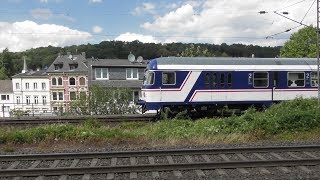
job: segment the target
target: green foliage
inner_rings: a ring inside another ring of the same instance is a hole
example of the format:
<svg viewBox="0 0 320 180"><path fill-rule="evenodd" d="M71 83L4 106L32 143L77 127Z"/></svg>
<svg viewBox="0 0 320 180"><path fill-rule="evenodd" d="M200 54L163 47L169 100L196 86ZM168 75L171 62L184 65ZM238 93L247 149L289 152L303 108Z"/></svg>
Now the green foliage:
<svg viewBox="0 0 320 180"><path fill-rule="evenodd" d="M219 136L226 138L230 136L238 134L238 137L249 136L254 139L258 139L272 137L282 134L288 138L295 134L303 132L313 132L317 129L320 129L320 114L317 105L317 99L303 99L299 98L294 100L277 104L263 112L259 112L252 108L248 109L242 116L234 116L222 119L204 119L196 121L171 119L153 123L139 123L133 122L121 123L120 125L111 127L102 125L94 119L89 119L80 125L72 125L68 124L60 125L49 125L27 129L0 129L0 144L21 143L37 143L45 141L72 140L77 141L111 141L117 143L130 141L134 142L144 140L150 142L177 142L194 140L196 142L215 138Z"/></svg>
<svg viewBox="0 0 320 180"><path fill-rule="evenodd" d="M194 44L191 44L190 47L188 47L183 51L179 54L178 55L178 56L187 57L214 57L214 54L209 52L207 48L202 48L199 46L196 47Z"/></svg>
<svg viewBox="0 0 320 180"><path fill-rule="evenodd" d="M280 52L280 56L283 57L293 57L297 58L306 57L312 58L310 57L316 57L316 47L317 37L316 28L312 27L306 27L301 29L297 32L292 34L290 38L284 45L281 49Z"/></svg>
<svg viewBox="0 0 320 180"><path fill-rule="evenodd" d="M7 72L5 68L6 67L0 67L0 80L5 80L9 78L7 74Z"/></svg>
<svg viewBox="0 0 320 180"><path fill-rule="evenodd" d="M132 91L127 88L106 88L96 85L90 87L90 93L88 97L85 96L81 97L77 100L71 102L70 113L74 115L99 115L120 114L132 114L137 113L138 107L132 104Z"/></svg>
<svg viewBox="0 0 320 180"><path fill-rule="evenodd" d="M187 44L179 43L158 44L152 43L144 43L137 41L130 42L112 41L104 41L98 44L75 45L62 48L50 46L27 50L23 52L10 52L6 48L0 55L0 67L2 67L1 61L5 61L5 71L7 76L10 77L21 72L23 65L23 57L26 57L27 61L27 65L29 69L33 69L49 67L56 58L59 53L65 54L70 51L73 54L78 54L81 52L86 52L86 57L93 57L101 59L115 58L120 59L126 59L129 53L132 52L137 56L143 56L145 60L159 57L174 56L182 54L185 56L209 56L240 57L251 57L251 54L255 54L255 57L275 57L279 55L280 47L263 47L250 45L236 44L228 45L224 43L220 45L210 44L203 44L199 43L195 44L191 43Z"/></svg>

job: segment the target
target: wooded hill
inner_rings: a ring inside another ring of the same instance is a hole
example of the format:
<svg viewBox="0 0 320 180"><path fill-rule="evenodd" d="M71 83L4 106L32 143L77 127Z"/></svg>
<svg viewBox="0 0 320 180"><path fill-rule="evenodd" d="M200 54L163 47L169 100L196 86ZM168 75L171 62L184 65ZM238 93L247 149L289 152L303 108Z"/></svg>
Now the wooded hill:
<svg viewBox="0 0 320 180"><path fill-rule="evenodd" d="M144 59L150 59L159 57L174 56L205 56L228 57L251 57L253 53L257 57L265 58L268 57L275 57L279 56L281 46L273 47L265 47L250 45L236 44L228 45L224 43L220 45L210 44L196 44L172 43L166 44L144 43L137 41L130 42L112 41L104 41L98 44L75 45L62 48L60 47L54 47L50 46L27 50L23 52L16 52L18 53L9 52L7 48L0 54L0 79L5 79L1 75L6 74L8 79L15 74L21 72L23 61L23 57L26 57L29 70L30 69L44 68L49 66L55 59L59 53L65 54L70 51L73 54L79 54L82 52L86 53L87 58L93 57L102 59L107 58L122 59L126 59L130 52L137 57L142 55Z"/></svg>

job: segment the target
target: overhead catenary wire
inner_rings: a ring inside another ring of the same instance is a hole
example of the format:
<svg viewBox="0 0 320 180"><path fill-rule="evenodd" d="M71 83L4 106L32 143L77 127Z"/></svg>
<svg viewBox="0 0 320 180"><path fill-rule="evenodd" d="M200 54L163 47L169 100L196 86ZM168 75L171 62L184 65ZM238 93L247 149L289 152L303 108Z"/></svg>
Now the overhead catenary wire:
<svg viewBox="0 0 320 180"><path fill-rule="evenodd" d="M299 24L299 25L292 28L287 29L284 31L276 33L272 35L266 36L266 39L271 39L275 38L272 36L276 36L281 34L286 33L292 30L300 27L303 26L309 27L309 25L304 24L303 21L306 17L317 0L314 0L305 14L300 22L291 18L285 16L277 12L277 11L285 9L289 7L291 7L298 4L303 2L307 0L303 0L298 2L297 2L293 4L277 10L275 11L274 12L274 13L283 17ZM260 13L267 13L264 11L260 11ZM283 13L287 14L289 13L285 12Z"/></svg>

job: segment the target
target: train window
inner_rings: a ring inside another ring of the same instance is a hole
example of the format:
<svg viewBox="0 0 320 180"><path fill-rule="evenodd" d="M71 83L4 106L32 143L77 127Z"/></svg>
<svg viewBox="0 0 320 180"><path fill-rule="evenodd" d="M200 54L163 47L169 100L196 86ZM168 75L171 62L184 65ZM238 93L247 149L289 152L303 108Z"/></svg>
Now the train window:
<svg viewBox="0 0 320 180"><path fill-rule="evenodd" d="M232 88L232 74L230 73L229 72L227 78L229 79L227 81L229 89L231 86Z"/></svg>
<svg viewBox="0 0 320 180"><path fill-rule="evenodd" d="M162 75L162 84L165 85L172 85L176 84L176 77L175 72L163 72Z"/></svg>
<svg viewBox="0 0 320 180"><path fill-rule="evenodd" d="M217 86L217 74L215 73L213 73L213 87L216 88Z"/></svg>
<svg viewBox="0 0 320 180"><path fill-rule="evenodd" d="M318 82L317 84L318 80L318 76L317 72L311 72L311 86L314 87L318 87Z"/></svg>
<svg viewBox="0 0 320 180"><path fill-rule="evenodd" d="M268 87L268 81L269 77L268 76L268 72L254 72L253 75L253 86L256 88L263 88Z"/></svg>
<svg viewBox="0 0 320 180"><path fill-rule="evenodd" d="M226 74L222 73L220 75L220 86L223 88L225 85L225 75Z"/></svg>
<svg viewBox="0 0 320 180"><path fill-rule="evenodd" d="M208 73L206 73L205 78L205 87L208 88L210 87L210 74Z"/></svg>
<svg viewBox="0 0 320 180"><path fill-rule="evenodd" d="M145 83L143 84L148 85L153 85L154 83L155 76L154 72L147 72L146 75L145 79Z"/></svg>
<svg viewBox="0 0 320 180"><path fill-rule="evenodd" d="M305 77L304 79L305 75L304 72L288 72L288 76L287 80L288 79L287 83L288 87L304 87L305 85Z"/></svg>

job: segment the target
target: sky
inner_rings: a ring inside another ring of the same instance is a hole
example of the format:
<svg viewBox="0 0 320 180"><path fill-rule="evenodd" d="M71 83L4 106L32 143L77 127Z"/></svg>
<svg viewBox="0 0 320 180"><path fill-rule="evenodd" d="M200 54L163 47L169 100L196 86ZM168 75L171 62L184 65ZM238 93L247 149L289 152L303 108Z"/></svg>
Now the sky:
<svg viewBox="0 0 320 180"><path fill-rule="evenodd" d="M281 46L289 39L291 34L308 25L316 26L316 0L1 0L0 13L0 50L7 48L12 52L20 52L32 48L52 46L62 47L83 44L97 44L103 41L131 41L138 40L145 43L170 43L175 42L190 43L231 44L235 43L250 44L262 46ZM259 14L258 11L266 11L266 14Z"/></svg>

